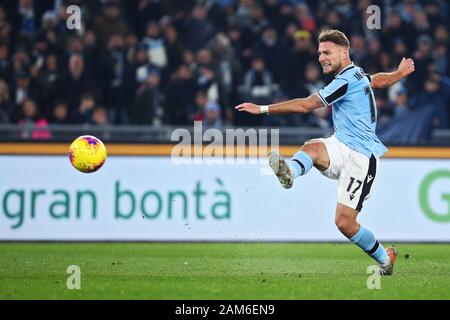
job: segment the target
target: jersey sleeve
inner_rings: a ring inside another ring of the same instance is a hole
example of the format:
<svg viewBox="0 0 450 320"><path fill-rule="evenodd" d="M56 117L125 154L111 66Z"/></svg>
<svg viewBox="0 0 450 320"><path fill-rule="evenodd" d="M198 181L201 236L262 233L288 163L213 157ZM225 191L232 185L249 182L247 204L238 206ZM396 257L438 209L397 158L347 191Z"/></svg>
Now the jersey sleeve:
<svg viewBox="0 0 450 320"><path fill-rule="evenodd" d="M322 89L318 90L318 95L325 106L328 106L344 98L347 92L348 88L348 81L344 79L340 78L336 78L330 83Z"/></svg>

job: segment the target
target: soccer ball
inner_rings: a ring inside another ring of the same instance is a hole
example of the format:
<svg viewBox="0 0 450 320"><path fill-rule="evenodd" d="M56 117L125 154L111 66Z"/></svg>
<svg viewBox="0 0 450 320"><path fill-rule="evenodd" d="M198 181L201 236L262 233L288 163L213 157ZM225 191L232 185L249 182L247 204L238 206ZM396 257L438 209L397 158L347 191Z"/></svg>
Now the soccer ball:
<svg viewBox="0 0 450 320"><path fill-rule="evenodd" d="M89 173L94 172L101 168L105 161L107 156L107 152L105 147L102 141L95 137L90 135L84 135L79 137L73 141L70 147L69 154L69 158L72 165L78 170L85 173Z"/></svg>

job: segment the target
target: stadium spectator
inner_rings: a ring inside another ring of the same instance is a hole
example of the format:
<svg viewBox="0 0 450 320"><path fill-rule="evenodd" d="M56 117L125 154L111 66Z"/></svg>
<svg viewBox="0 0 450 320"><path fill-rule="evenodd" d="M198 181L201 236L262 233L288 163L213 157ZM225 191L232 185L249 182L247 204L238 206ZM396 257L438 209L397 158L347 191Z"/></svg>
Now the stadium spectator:
<svg viewBox="0 0 450 320"><path fill-rule="evenodd" d="M219 83L218 72L212 53L210 49L202 49L197 52L196 58L196 63L195 76L198 88L207 92L208 99L215 101L219 100Z"/></svg>
<svg viewBox="0 0 450 320"><path fill-rule="evenodd" d="M330 10L326 10L325 17L324 25L326 29L339 29L346 30L345 24L342 20L341 15L337 10L333 9L328 9Z"/></svg>
<svg viewBox="0 0 450 320"><path fill-rule="evenodd" d="M21 109L17 123L22 126L20 134L21 138L28 139L48 139L51 137L50 132L46 128L48 127L48 123L46 119L40 115L40 112L37 107L34 100L26 98L21 105Z"/></svg>
<svg viewBox="0 0 450 320"><path fill-rule="evenodd" d="M418 11L414 13L414 25L415 31L417 35L421 35L430 33L430 25L426 13L422 11Z"/></svg>
<svg viewBox="0 0 450 320"><path fill-rule="evenodd" d="M448 123L449 116L448 103L449 99L448 90L442 87L441 83L438 77L434 76L429 76L424 83L424 91L419 93L415 98L413 105L413 109L426 108L432 108L434 111L433 117L432 124L434 128L440 128L444 129L449 128L449 121Z"/></svg>
<svg viewBox="0 0 450 320"><path fill-rule="evenodd" d="M309 4L303 3L305 2L301 2L296 5L295 10L295 14L297 21L297 22L300 27L300 29L305 30L309 32L314 32L316 29L316 23L314 18L311 14L311 11L308 5Z"/></svg>
<svg viewBox="0 0 450 320"><path fill-rule="evenodd" d="M33 43L33 47L31 51L30 57L31 63L30 70L34 78L37 74L41 69L44 65L45 58L49 52L49 45L46 38L45 34L41 33L37 33Z"/></svg>
<svg viewBox="0 0 450 320"><path fill-rule="evenodd" d="M445 44L449 45L449 40L450 40L448 27L446 27L443 23L438 25L437 25L434 32L434 37L436 41L436 43Z"/></svg>
<svg viewBox="0 0 450 320"><path fill-rule="evenodd" d="M244 49L251 49L256 43L265 27L269 26L269 22L264 18L264 12L260 6L255 5L250 8L251 19L246 20L245 24L242 26L244 45Z"/></svg>
<svg viewBox="0 0 450 320"><path fill-rule="evenodd" d="M162 105L164 97L160 85L160 72L156 69L149 70L149 72L147 77L138 90L137 94L131 114L131 124L144 125L159 125L162 121Z"/></svg>
<svg viewBox="0 0 450 320"><path fill-rule="evenodd" d="M417 13L421 11L422 8L420 6L416 1L406 0L399 2L396 6L397 10L399 13L399 15L403 21L409 24L413 23Z"/></svg>
<svg viewBox="0 0 450 320"><path fill-rule="evenodd" d="M397 60L401 60L403 57L407 56L408 51L405 42L400 38L397 39L396 40L395 38L393 51L394 55L394 60L399 61ZM376 57L374 56L373 56L374 58Z"/></svg>
<svg viewBox="0 0 450 320"><path fill-rule="evenodd" d="M221 112L219 104L217 102L209 100L206 92L201 90L200 89L197 93L195 100L195 106L196 108L194 120L197 121L202 121L202 125L203 129L214 128L221 128Z"/></svg>
<svg viewBox="0 0 450 320"><path fill-rule="evenodd" d="M74 54L70 56L67 68L63 74L60 82L59 80L57 91L57 98L66 100L69 106L70 112L76 110L79 105L82 94L86 92L94 92L95 88L93 80L87 72L85 68L84 60L82 56L78 54Z"/></svg>
<svg viewBox="0 0 450 320"><path fill-rule="evenodd" d="M41 27L41 31L46 34L48 35L47 31L48 32L52 32L56 31L57 23L57 16L55 12L50 10L48 10L43 14L42 18Z"/></svg>
<svg viewBox="0 0 450 320"><path fill-rule="evenodd" d="M219 86L219 104L223 106L228 106L238 104L237 96L237 92L236 88L239 83L242 76L242 69L240 61L236 56L236 54L229 38L223 33L218 33L210 42L208 46L211 50L216 62L217 75ZM232 124L235 112L232 108L222 108L222 114L224 121L228 124Z"/></svg>
<svg viewBox="0 0 450 320"><path fill-rule="evenodd" d="M283 3L279 3L278 8L277 14L272 18L269 17L270 21L270 24L275 27L275 28L280 35L284 34L289 25L293 24L297 26L298 28L297 20L294 14L294 9L292 4L285 2L281 2Z"/></svg>
<svg viewBox="0 0 450 320"><path fill-rule="evenodd" d="M207 11L202 5L198 5L193 8L192 12L191 17L184 21L183 29L185 29L185 43L187 48L195 52L203 48L206 44L209 39L214 35L215 31L213 24L208 20L207 15Z"/></svg>
<svg viewBox="0 0 450 320"><path fill-rule="evenodd" d="M189 67L185 65L181 65L174 76L169 83L167 90L166 101L164 112L167 116L168 123L176 125L192 125L192 121L194 116L194 106L196 93L198 89L196 81L194 80L193 73Z"/></svg>
<svg viewBox="0 0 450 320"><path fill-rule="evenodd" d="M72 122L70 118L68 104L61 100L55 102L53 107L52 112L50 119L50 123L53 124L64 125L69 124Z"/></svg>
<svg viewBox="0 0 450 320"><path fill-rule="evenodd" d="M237 0L237 7L235 13L235 21L232 21L236 23L241 27L248 23L251 19L251 15L252 7L256 5L256 4L255 0Z"/></svg>
<svg viewBox="0 0 450 320"><path fill-rule="evenodd" d="M138 0L137 3L137 7L132 9L133 10L132 14L132 18L135 24L135 28L139 37L143 37L145 33L145 29L148 21L158 21L162 16L164 12L163 3L160 1Z"/></svg>
<svg viewBox="0 0 450 320"><path fill-rule="evenodd" d="M125 40L123 34L118 33L112 35L109 40L108 49L105 53L101 61L101 79L103 96L103 100L109 112L111 121L116 124L127 124L129 121L127 106L133 97L134 79L132 72L132 68L127 59L127 55L125 49Z"/></svg>
<svg viewBox="0 0 450 320"><path fill-rule="evenodd" d="M16 49L12 59L13 65L13 70L14 72L18 72L22 71L28 74L30 66L31 65L30 56L25 46L20 46Z"/></svg>
<svg viewBox="0 0 450 320"><path fill-rule="evenodd" d="M10 60L9 59L9 48L7 44L3 42L0 42L0 78L6 81L9 86L13 83L13 71L14 69L12 64Z"/></svg>
<svg viewBox="0 0 450 320"><path fill-rule="evenodd" d="M135 33L129 33L124 36L125 41L125 44L124 49L126 53L126 59L128 63L132 64L135 52L136 49L139 43L139 39Z"/></svg>
<svg viewBox="0 0 450 320"><path fill-rule="evenodd" d="M445 23L445 12L447 12L448 8L448 3L446 8L445 9L445 4L441 6L437 3L439 3L443 4L443 1L437 0L428 0L424 5L424 10L428 18L430 25L430 29L432 30L436 30L438 26L439 25L443 26L443 23Z"/></svg>
<svg viewBox="0 0 450 320"><path fill-rule="evenodd" d="M25 71L21 70L16 73L15 78L15 103L20 106L27 99L36 99L38 95L36 87L31 85L31 81L30 75Z"/></svg>
<svg viewBox="0 0 450 320"><path fill-rule="evenodd" d="M44 114L48 116L52 113L51 108L53 105L58 94L57 90L60 77L60 73L58 57L56 54L50 54L45 57L44 65L41 69L37 75L36 79L37 87L39 88L40 96L39 100Z"/></svg>
<svg viewBox="0 0 450 320"><path fill-rule="evenodd" d="M361 34L355 34L351 37L350 41L352 45L351 48L350 53L352 57L352 61L357 65L361 65L366 61L367 57L367 52L366 48L367 48L366 42L364 38Z"/></svg>
<svg viewBox="0 0 450 320"><path fill-rule="evenodd" d="M449 57L448 50L447 46L443 43L440 43L436 45L435 50L433 53L433 59L436 63L437 73L442 75L446 74L449 69Z"/></svg>
<svg viewBox="0 0 450 320"><path fill-rule="evenodd" d="M270 24L273 24L277 19L280 6L280 4L278 0L263 0L262 2L262 6L264 14L265 18L266 17Z"/></svg>
<svg viewBox="0 0 450 320"><path fill-rule="evenodd" d="M83 59L84 69L88 77L93 83L98 80L95 73L99 70L97 68L100 61L102 52L97 53L97 48L96 39L91 32L87 32L83 37L78 36L70 35L65 38L65 49L64 56L62 61L62 65L67 65L72 55L80 55Z"/></svg>
<svg viewBox="0 0 450 320"><path fill-rule="evenodd" d="M146 31L146 35L143 39L142 42L146 47L150 63L163 70L167 65L168 61L165 44L159 25L155 22L150 22L147 27Z"/></svg>
<svg viewBox="0 0 450 320"><path fill-rule="evenodd" d="M289 71L286 78L288 89L292 89L292 86L302 81L305 73L305 67L307 63L313 61L317 61L316 56L315 48L312 43L311 34L307 31L303 30L299 30L294 33L294 42L293 47L289 53L287 60L287 64Z"/></svg>
<svg viewBox="0 0 450 320"><path fill-rule="evenodd" d="M106 126L110 124L110 122L108 118L108 113L105 107L101 106L98 106L93 109L91 121L88 123L91 125L97 126L99 127ZM96 135L103 140L110 139L112 134L108 131L103 131L105 132L100 132Z"/></svg>
<svg viewBox="0 0 450 320"><path fill-rule="evenodd" d="M420 36L417 40L417 49L413 55L415 63L416 69L413 77L411 77L415 80L416 86L416 90L421 90L423 84L423 79L427 78L427 66L433 62L432 57L433 42L431 37L425 34ZM422 81L419 81L420 78Z"/></svg>
<svg viewBox="0 0 450 320"><path fill-rule="evenodd" d="M6 123L10 122L10 116L12 113L14 108L14 104L13 103L10 99L9 92L9 87L7 83L5 81L0 79L0 123Z"/></svg>
<svg viewBox="0 0 450 320"><path fill-rule="evenodd" d="M393 113L395 117L404 116L404 115L409 113L411 108L408 98L408 92L406 88L400 88L402 89L398 90L396 96L395 101L392 105Z"/></svg>
<svg viewBox="0 0 450 320"><path fill-rule="evenodd" d="M255 54L260 55L264 60L266 64L267 68L273 75L276 82L280 83L285 77L285 70L286 66L285 63L287 54L286 49L281 41L275 28L269 25L262 32L260 39L256 41L256 42L252 50Z"/></svg>
<svg viewBox="0 0 450 320"><path fill-rule="evenodd" d="M415 46L415 33L411 32L412 26L403 21L400 16L395 10L391 10L388 14L386 21L381 30L381 40L385 48L392 48L394 44L395 40L400 38L404 40L409 50L413 50Z"/></svg>
<svg viewBox="0 0 450 320"><path fill-rule="evenodd" d="M213 128L220 129L222 124L221 117L221 110L220 105L216 102L212 101L208 101L204 108L204 118L203 122L204 124L204 128Z"/></svg>
<svg viewBox="0 0 450 320"><path fill-rule="evenodd" d="M379 71L381 67L378 62L378 58L380 55L382 51L382 45L379 39L371 39L368 44L367 56L363 59L361 63L365 66L364 71L369 74L374 74ZM396 61L400 61L401 59L404 55L400 56L402 57L396 59Z"/></svg>
<svg viewBox="0 0 450 320"><path fill-rule="evenodd" d="M271 73L266 68L265 62L263 58L259 56L255 56L252 60L252 64L251 69L246 72L244 76L242 92L245 97L250 100L260 104L268 104L273 94L277 90L277 86Z"/></svg>
<svg viewBox="0 0 450 320"><path fill-rule="evenodd" d="M379 70L384 72L388 72L392 71L393 65L392 61L391 56L388 52L382 51L384 52L381 52L378 59L380 68Z"/></svg>
<svg viewBox="0 0 450 320"><path fill-rule="evenodd" d="M94 96L89 92L87 92L82 95L79 106L78 107L72 114L72 118L74 122L74 123L81 124L88 124L92 122L92 116L93 110L96 104L96 102Z"/></svg>
<svg viewBox="0 0 450 320"><path fill-rule="evenodd" d="M192 50L188 49L184 49L182 53L182 64L183 64L189 68L194 73L197 68L196 58Z"/></svg>
<svg viewBox="0 0 450 320"><path fill-rule="evenodd" d="M106 2L105 1L103 14L95 19L93 28L96 35L99 43L99 47L103 50L107 48L108 42L110 38L113 34L127 34L129 28L121 16L121 10L119 6L117 1L110 1Z"/></svg>
<svg viewBox="0 0 450 320"><path fill-rule="evenodd" d="M20 35L27 37L31 37L33 33L36 29L36 14L33 3L33 0L19 0L18 7L18 11L20 22Z"/></svg>
<svg viewBox="0 0 450 320"><path fill-rule="evenodd" d="M255 56L252 60L251 68L245 72L242 88L242 100L254 101L256 103L262 105L270 104L274 94L279 88L272 75L266 68L264 59L259 56ZM256 125L260 124L258 118L248 116L244 114L239 114L242 124L247 123L251 125Z"/></svg>
<svg viewBox="0 0 450 320"><path fill-rule="evenodd" d="M0 7L0 41L4 43L9 44L11 43L12 30L13 30L11 25L8 21L6 17L6 13L4 9L5 8Z"/></svg>
<svg viewBox="0 0 450 320"><path fill-rule="evenodd" d="M99 107L95 107L92 112L92 117L90 123L91 124L99 126L104 126L109 124L107 109L101 106L97 106Z"/></svg>
<svg viewBox="0 0 450 320"><path fill-rule="evenodd" d="M182 62L182 54L184 47L181 40L177 29L173 25L169 25L164 31L165 50L167 57L167 72L170 74L174 72Z"/></svg>
<svg viewBox="0 0 450 320"><path fill-rule="evenodd" d="M377 122L380 127L384 124L389 122L392 118L394 115L394 111L389 103L387 98L385 94L381 91L375 93L375 98L377 102Z"/></svg>
<svg viewBox="0 0 450 320"><path fill-rule="evenodd" d="M157 69L156 66L152 65L149 60L146 48L143 44L138 44L134 50L132 64L131 69L132 67L132 81L136 83L136 86L140 85L148 76L149 70L153 69Z"/></svg>
<svg viewBox="0 0 450 320"><path fill-rule="evenodd" d="M251 53L251 49L244 48L244 41L242 37L242 32L240 28L233 24L228 31L227 35L230 40L230 44L233 50L234 54L238 60L240 64L242 69L247 69L250 67Z"/></svg>

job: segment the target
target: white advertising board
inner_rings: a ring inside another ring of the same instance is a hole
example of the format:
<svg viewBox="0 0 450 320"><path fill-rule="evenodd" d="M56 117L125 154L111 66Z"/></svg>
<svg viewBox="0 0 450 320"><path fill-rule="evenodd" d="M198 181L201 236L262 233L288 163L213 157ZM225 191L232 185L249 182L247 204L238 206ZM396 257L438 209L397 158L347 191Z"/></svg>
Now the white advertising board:
<svg viewBox="0 0 450 320"><path fill-rule="evenodd" d="M101 171L85 175L72 168L67 158L62 156L0 156L0 240L61 240L214 241L341 241L346 239L337 229L334 223L337 182L326 178L314 169L307 175L296 180L293 189L284 190L273 175L261 175L262 164L174 164L169 157L140 157L110 156ZM383 159L377 174L375 189L370 199L365 202L359 221L375 233L378 239L401 241L450 241L450 160L415 160Z"/></svg>

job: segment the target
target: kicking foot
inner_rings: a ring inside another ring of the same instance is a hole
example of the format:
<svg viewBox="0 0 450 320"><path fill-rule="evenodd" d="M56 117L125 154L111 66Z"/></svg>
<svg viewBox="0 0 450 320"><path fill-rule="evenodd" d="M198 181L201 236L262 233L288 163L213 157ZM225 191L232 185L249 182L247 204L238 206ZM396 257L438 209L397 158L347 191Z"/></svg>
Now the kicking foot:
<svg viewBox="0 0 450 320"><path fill-rule="evenodd" d="M269 160L269 164L271 168L279 180L283 188L288 189L292 187L294 178L291 169L285 160L281 156L278 151L271 151L268 156Z"/></svg>
<svg viewBox="0 0 450 320"><path fill-rule="evenodd" d="M382 275L392 275L395 262L397 255L397 251L395 247L392 246L388 248L387 247L386 251L389 257L389 263L385 265L381 265L380 267L379 274Z"/></svg>

